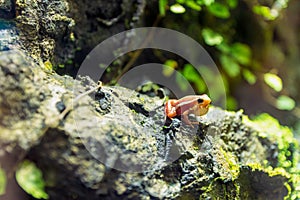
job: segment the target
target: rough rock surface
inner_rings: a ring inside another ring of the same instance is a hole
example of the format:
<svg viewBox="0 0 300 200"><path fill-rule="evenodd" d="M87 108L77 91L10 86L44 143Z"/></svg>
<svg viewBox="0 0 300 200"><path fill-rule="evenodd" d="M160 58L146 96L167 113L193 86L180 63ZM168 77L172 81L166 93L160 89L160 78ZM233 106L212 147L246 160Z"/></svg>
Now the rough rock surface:
<svg viewBox="0 0 300 200"><path fill-rule="evenodd" d="M25 50L32 57L37 60L41 58L43 62L49 61L62 72L74 74L74 70L79 66L87 54L97 45L105 39L126 29L133 28L137 25L142 22L143 13L145 8L146 0L133 1L129 0L120 0L76 1L56 0L52 1L24 0L18 0L15 5L16 13L16 25L20 31L20 40Z"/></svg>
<svg viewBox="0 0 300 200"><path fill-rule="evenodd" d="M51 199L231 199L282 199L297 187L290 180L290 174L278 166L285 166L288 171L294 158L293 143L277 141L268 136L268 132L262 137L263 130L256 130L241 112L228 112L218 108L211 108L209 113L200 119L199 126L190 127L182 124L180 118L165 121L163 105L164 100L158 97L150 97L122 87L103 87L77 100L76 97L96 87L95 83L86 76L75 80L68 76L60 76L51 70L52 66L76 67L90 50L101 41L115 33L131 28L142 22L146 1L115 0L83 1L61 0L48 1L30 0L0 1L0 18L4 19L0 23L0 164L8 179L8 185L13 182L18 164L25 159L32 161L42 170L46 186L46 191ZM15 188L6 192L0 199L17 199L17 193ZM71 109L66 115L62 115L67 108ZM279 163L284 159L286 164Z"/></svg>
<svg viewBox="0 0 300 200"><path fill-rule="evenodd" d="M163 100L157 97L149 97L128 89L119 87L103 87L89 96L85 96L76 103L73 110L61 120L57 117L62 110L71 103L76 96L97 85L87 77L82 77L80 83L67 76L63 77L47 72L29 60L21 53L17 51L1 52L0 58L1 110L1 130L0 134L1 148L1 161L17 154L20 158L9 166L2 166L7 170L25 157L35 162L43 172L47 187L47 191L51 199L189 199L209 198L232 199L248 198L253 199L281 199L289 193L285 185L288 180L284 173L273 175L262 168L260 169L254 166L264 166L267 160L269 166L276 166L277 146L266 138L260 138L254 130L244 122L242 112L229 112L213 107L206 116L200 120L199 126L192 127L184 125L178 118L165 123L163 108Z"/></svg>

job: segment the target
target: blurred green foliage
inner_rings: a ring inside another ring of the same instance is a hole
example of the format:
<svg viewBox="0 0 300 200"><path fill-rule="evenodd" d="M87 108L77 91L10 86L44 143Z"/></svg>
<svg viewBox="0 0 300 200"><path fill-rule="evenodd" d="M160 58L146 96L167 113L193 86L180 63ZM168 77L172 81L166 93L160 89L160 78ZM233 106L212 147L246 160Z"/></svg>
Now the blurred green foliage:
<svg viewBox="0 0 300 200"><path fill-rule="evenodd" d="M284 171L288 172L290 176L290 181L293 187L290 192L288 199L300 199L300 168L299 163L300 159L299 150L299 142L295 139L291 129L285 126L281 126L277 120L268 114L264 113L254 118L251 122L245 117L244 120L249 122L247 123L252 123L253 127L258 131L260 137L266 137L276 144L279 151L277 156L278 162L276 167L280 169L284 169Z"/></svg>
<svg viewBox="0 0 300 200"><path fill-rule="evenodd" d="M271 9L269 7L265 6L254 6L253 9L253 11L257 14L262 16L268 20L272 20L276 19L276 14L274 13L272 13Z"/></svg>
<svg viewBox="0 0 300 200"><path fill-rule="evenodd" d="M264 80L266 83L268 85L277 92L280 92L282 90L282 86L283 87L281 78L275 74L269 73L265 73L264 76Z"/></svg>
<svg viewBox="0 0 300 200"><path fill-rule="evenodd" d="M271 7L261 5L257 5L253 6L253 12L264 17L265 19L270 20L275 20L278 16L279 18L280 11L288 6L289 0L275 0L273 6Z"/></svg>
<svg viewBox="0 0 300 200"><path fill-rule="evenodd" d="M202 35L205 42L207 44L211 46L218 45L222 43L223 41L223 37L219 34L208 28L204 28L202 31Z"/></svg>
<svg viewBox="0 0 300 200"><path fill-rule="evenodd" d="M280 95L277 99L276 103L276 107L281 110L292 110L295 106L296 105L295 101L291 98L287 96L283 95Z"/></svg>
<svg viewBox="0 0 300 200"><path fill-rule="evenodd" d="M278 157L278 166L276 167L282 167L289 171L291 170L291 167L293 171L294 170L298 167L299 157L298 146L299 146L297 141L294 137L292 132L289 128L285 126L281 126L278 121L278 120L269 115L269 114L264 113L257 116L252 120L254 124L254 127L258 130L259 134L259 136L264 137L271 139L274 143L278 145L279 152Z"/></svg>
<svg viewBox="0 0 300 200"><path fill-rule="evenodd" d="M175 4L171 6L170 9L173 13L180 14L185 12L186 10L182 5L178 4Z"/></svg>
<svg viewBox="0 0 300 200"><path fill-rule="evenodd" d="M37 199L47 199L49 198L47 193L46 193L44 189L45 185L42 175L42 172L37 168L35 164L27 160L24 160L20 165L17 171L16 172L16 179L18 183L23 190Z"/></svg>
<svg viewBox="0 0 300 200"><path fill-rule="evenodd" d="M183 23L187 23L186 29L187 33L192 33L194 38L200 43L207 46L214 60L217 64L222 74L227 93L227 109L235 110L238 108L238 104L231 93L232 85L245 80L247 84L254 85L258 81L263 80L261 83L266 85L270 90L275 91L274 96L277 100L269 102L276 108L282 110L292 110L295 106L295 101L290 97L282 93L283 82L277 73L265 70L260 62L259 58L255 57L251 44L243 35L244 33L238 29L237 24L240 16L244 14L239 6L243 3L251 9L246 10L248 16L252 17L260 23L267 21L275 21L280 15L282 10L286 8L289 2L288 0L275 0L267 6L259 3L248 0L242 2L239 0L159 0L159 6L160 16L165 18L170 17L182 16ZM176 70L180 71L193 85L197 93L201 93L208 92L203 80L196 70L192 70L193 66L169 60L164 64L175 69L174 64L176 62ZM168 19L164 24L170 26L166 28L176 29L182 31L177 23ZM180 88L185 89L186 87L180 81L179 77L177 82ZM173 70L169 70L166 74L170 75ZM249 24L250 27L254 24Z"/></svg>
<svg viewBox="0 0 300 200"><path fill-rule="evenodd" d="M243 76L246 81L251 85L255 84L257 79L257 78L251 71L247 69L243 69Z"/></svg>
<svg viewBox="0 0 300 200"><path fill-rule="evenodd" d="M6 176L4 171L0 166L0 196L4 194L5 193L6 185Z"/></svg>

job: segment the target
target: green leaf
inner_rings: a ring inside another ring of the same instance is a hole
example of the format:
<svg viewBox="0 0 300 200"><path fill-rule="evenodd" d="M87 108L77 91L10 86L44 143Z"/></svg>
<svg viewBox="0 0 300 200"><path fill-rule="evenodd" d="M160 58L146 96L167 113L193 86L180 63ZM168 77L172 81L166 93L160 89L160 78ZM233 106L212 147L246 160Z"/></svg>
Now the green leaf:
<svg viewBox="0 0 300 200"><path fill-rule="evenodd" d="M296 105L295 101L291 98L287 96L283 95L282 95L278 97L276 103L276 107L281 110L290 110L294 109L295 105Z"/></svg>
<svg viewBox="0 0 300 200"><path fill-rule="evenodd" d="M225 19L226 18L230 17L230 13L228 7L220 3L216 2L212 4L208 7L208 9L214 16Z"/></svg>
<svg viewBox="0 0 300 200"><path fill-rule="evenodd" d="M248 45L240 43L235 43L231 46L230 51L231 49L231 55L241 64L245 65L249 65L251 60L251 50Z"/></svg>
<svg viewBox="0 0 300 200"><path fill-rule="evenodd" d="M164 65L163 67L163 71L162 72L166 77L170 77L173 73L175 68L179 65L178 64L175 60L167 60Z"/></svg>
<svg viewBox="0 0 300 200"><path fill-rule="evenodd" d="M236 61L232 58L226 55L221 55L220 57L220 61L222 65L223 68L230 77L235 77L240 74L240 67Z"/></svg>
<svg viewBox="0 0 300 200"><path fill-rule="evenodd" d="M209 91L211 91L209 95L210 95L211 98L216 100L222 98L223 98L224 91L224 87L226 91L228 88L228 82L226 78L221 73L222 78L217 78L216 80L216 75L214 70L209 66L202 65L197 68L201 72L200 74L204 81L205 81L205 86L203 83L203 87ZM200 92L203 92L201 89Z"/></svg>
<svg viewBox="0 0 300 200"><path fill-rule="evenodd" d="M227 0L227 4L228 4L230 8L236 8L237 4L238 4L238 0Z"/></svg>
<svg viewBox="0 0 300 200"><path fill-rule="evenodd" d="M216 46L218 50L219 49L222 53L229 54L231 50L232 49L228 46L229 45L223 42L222 43Z"/></svg>
<svg viewBox="0 0 300 200"><path fill-rule="evenodd" d="M178 65L177 61L170 59L168 60L163 64L166 65L174 69L178 66Z"/></svg>
<svg viewBox="0 0 300 200"><path fill-rule="evenodd" d="M275 20L278 16L278 12L273 12L275 11L271 12L273 11L268 7L266 6L262 6L258 5L259 6L254 6L253 8L253 12L264 17L265 19L270 20Z"/></svg>
<svg viewBox="0 0 300 200"><path fill-rule="evenodd" d="M289 7L288 6L289 0L278 0L274 3L274 7L278 8L276 9L279 10Z"/></svg>
<svg viewBox="0 0 300 200"><path fill-rule="evenodd" d="M203 4L207 6L209 6L215 2L215 0L203 0Z"/></svg>
<svg viewBox="0 0 300 200"><path fill-rule="evenodd" d="M199 11L201 10L201 6L194 1L192 0L188 0L187 2L186 0L186 4L185 2L186 6L187 6L194 10Z"/></svg>
<svg viewBox="0 0 300 200"><path fill-rule="evenodd" d="M163 75L167 77L169 77L173 74L174 70L175 69L168 66L164 66L162 70Z"/></svg>
<svg viewBox="0 0 300 200"><path fill-rule="evenodd" d="M178 73L176 73L176 81L179 87L182 91L186 91L188 89L189 83L182 74Z"/></svg>
<svg viewBox="0 0 300 200"><path fill-rule="evenodd" d="M222 43L223 39L223 37L219 34L208 28L206 28L202 30L202 35L205 42L207 44L211 46L218 45Z"/></svg>
<svg viewBox="0 0 300 200"><path fill-rule="evenodd" d="M27 160L26 160L21 163L21 164L16 172L16 179L21 188L23 188L26 192L34 197L34 198L39 199L47 199L49 198L47 193L46 193L44 189L45 185L44 181L42 177L42 172L37 168L35 164Z"/></svg>
<svg viewBox="0 0 300 200"><path fill-rule="evenodd" d="M6 189L6 175L3 169L0 167L0 196L4 194Z"/></svg>
<svg viewBox="0 0 300 200"><path fill-rule="evenodd" d="M229 110L236 110L238 106L238 104L235 98L231 96L228 96L226 99L226 108Z"/></svg>
<svg viewBox="0 0 300 200"><path fill-rule="evenodd" d="M205 83L202 78L200 78L195 81L195 86L197 90L197 92L201 94L202 93L204 93L206 91L207 87Z"/></svg>
<svg viewBox="0 0 300 200"><path fill-rule="evenodd" d="M205 92L206 88L206 85L202 78L199 74L198 72L193 65L189 64L185 64L183 70L183 76L189 81L194 83L197 90L197 92L201 93Z"/></svg>
<svg viewBox="0 0 300 200"><path fill-rule="evenodd" d="M99 66L100 68L104 69L108 66L105 64L104 64L100 63Z"/></svg>
<svg viewBox="0 0 300 200"><path fill-rule="evenodd" d="M183 76L186 77L187 80L190 81L195 82L200 79L201 79L201 78L195 68L190 64L186 64L185 66L184 64L183 72Z"/></svg>
<svg viewBox="0 0 300 200"><path fill-rule="evenodd" d="M185 0L176 0L176 2L180 4L183 4L187 1Z"/></svg>
<svg viewBox="0 0 300 200"><path fill-rule="evenodd" d="M158 4L159 2L159 12L161 16L165 16L166 12L166 8L168 4L168 0L159 0Z"/></svg>
<svg viewBox="0 0 300 200"><path fill-rule="evenodd" d="M178 4L175 4L170 7L170 11L176 14L181 14L185 12L186 11L184 7L182 5Z"/></svg>
<svg viewBox="0 0 300 200"><path fill-rule="evenodd" d="M256 83L256 79L257 79L255 75L250 71L246 69L244 69L243 72L243 76L246 81L251 85L252 85Z"/></svg>
<svg viewBox="0 0 300 200"><path fill-rule="evenodd" d="M282 85L282 79L276 75L271 73L268 73L264 74L264 79L265 83L277 92L280 92L281 91L283 86Z"/></svg>

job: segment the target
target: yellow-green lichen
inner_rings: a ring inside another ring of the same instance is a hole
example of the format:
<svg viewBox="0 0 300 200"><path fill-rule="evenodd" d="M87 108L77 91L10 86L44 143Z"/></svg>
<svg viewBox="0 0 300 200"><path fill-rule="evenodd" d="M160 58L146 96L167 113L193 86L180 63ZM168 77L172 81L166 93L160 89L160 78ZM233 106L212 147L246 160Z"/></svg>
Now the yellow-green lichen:
<svg viewBox="0 0 300 200"><path fill-rule="evenodd" d="M290 178L290 175L284 168L280 167L272 168L274 167L270 166L265 167L258 163L249 163L246 165L250 167L252 171L256 171L257 170L262 171L266 173L271 177L281 175L279 176L284 176L288 178Z"/></svg>
<svg viewBox="0 0 300 200"><path fill-rule="evenodd" d="M224 151L221 147L221 151L223 155L223 157L225 160L226 161L222 164L225 164L222 166L226 166L228 171L229 172L231 176L231 180L235 180L239 175L240 169L239 171L239 166L236 161L236 157L230 152L228 152Z"/></svg>
<svg viewBox="0 0 300 200"><path fill-rule="evenodd" d="M53 70L53 66L51 62L48 60L44 62L43 65L40 66L43 66L45 69L46 70L50 72Z"/></svg>
<svg viewBox="0 0 300 200"><path fill-rule="evenodd" d="M297 166L299 158L298 149L298 144L291 130L287 127L281 126L278 121L267 114L263 114L250 121L248 117L244 116L243 122L251 128L257 133L259 138L263 138L268 140L277 147L277 165L272 167L268 160L264 160L263 162L255 162L255 159L243 166L239 165L235 155L222 148L216 148L221 150L217 153L216 157L218 165L217 169L219 176L214 178L209 185L201 188L203 191L199 199L210 198L215 199L222 198L234 199L245 198L264 198L268 196L264 191L259 189L260 186L252 188L250 183L257 181L253 177L261 178L258 183L264 184L268 185L268 189L278 191L283 195L282 198L289 199L300 199L300 181L299 170ZM282 182L283 186L268 184L273 181Z"/></svg>
<svg viewBox="0 0 300 200"><path fill-rule="evenodd" d="M216 177L218 178L213 179L208 186L205 186L200 189L203 191L205 191L200 195L199 199L231 199L236 200L240 199L240 186L238 182L234 181L224 182L221 177Z"/></svg>
<svg viewBox="0 0 300 200"><path fill-rule="evenodd" d="M287 198L292 199L300 199L300 170L298 165L299 161L299 145L297 141L294 137L292 132L289 128L285 126L281 126L277 120L268 114L264 113L254 118L252 121L248 119L248 117L244 116L243 121L257 131L259 137L263 138L267 138L273 143L277 144L278 151L277 160L277 165L275 169L270 166L266 167L259 166L258 164L248 164L254 169L260 169L266 172L271 176L281 175L289 178L289 182L291 183L292 187L289 192ZM288 191L290 189L287 187Z"/></svg>
<svg viewBox="0 0 300 200"><path fill-rule="evenodd" d="M298 173L295 173L291 176L290 181L292 184L293 182L293 189L291 193L290 194L290 199L294 200L296 199L300 199L300 177L299 173L300 174L298 170Z"/></svg>
<svg viewBox="0 0 300 200"><path fill-rule="evenodd" d="M282 167L288 170L296 166L299 161L299 146L297 141L294 137L292 131L287 127L281 126L277 120L267 114L262 114L258 116L252 121L244 117L244 121L249 124L257 131L259 136L265 138L266 137L277 145L279 151L278 154L278 167Z"/></svg>

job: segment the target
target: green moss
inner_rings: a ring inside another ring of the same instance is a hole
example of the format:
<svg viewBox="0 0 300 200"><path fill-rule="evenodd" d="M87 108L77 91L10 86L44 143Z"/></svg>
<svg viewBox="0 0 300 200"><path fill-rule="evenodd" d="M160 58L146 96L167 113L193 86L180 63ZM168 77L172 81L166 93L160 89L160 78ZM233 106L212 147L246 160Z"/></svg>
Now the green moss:
<svg viewBox="0 0 300 200"><path fill-rule="evenodd" d="M289 178L292 188L287 188L289 191L287 198L294 199L300 199L300 170L297 166L299 162L299 145L297 141L294 137L292 132L289 128L285 126L281 126L277 120L268 114L265 113L255 117L251 122L245 115L243 121L248 124L257 131L259 137L268 138L272 142L276 144L278 149L277 164L276 168L273 169L271 166L263 167L257 164L251 164L252 169L260 169L266 172L271 176L282 175Z"/></svg>
<svg viewBox="0 0 300 200"><path fill-rule="evenodd" d="M296 166L299 161L299 155L298 148L299 150L299 145L297 141L294 137L292 132L289 128L285 126L281 126L277 120L269 115L265 113L256 117L251 121L246 117L244 115L244 122L250 124L252 128L258 131L258 136L263 138L267 138L276 144L279 150L278 155L278 163L277 167L282 167L289 171Z"/></svg>
<svg viewBox="0 0 300 200"><path fill-rule="evenodd" d="M265 186L271 191L279 191L280 195L286 199L300 199L300 181L299 170L297 166L299 159L298 145L297 141L293 136L292 131L287 127L281 126L277 120L267 114L263 114L258 116L253 120L248 119L248 117L244 116L243 122L252 128L259 138L264 138L277 145L277 165L272 167L268 160L266 160L261 163L257 162L249 163L245 166L241 166L233 153L229 152L224 149L220 148L216 156L216 161L219 165L216 172L219 176L214 178L207 186L201 188L203 192L200 197L200 199L210 198L215 199L229 199L252 198L265 198L269 195L259 188ZM254 187L250 186L253 184L257 185Z"/></svg>
<svg viewBox="0 0 300 200"><path fill-rule="evenodd" d="M300 199L300 181L299 170L297 175L297 172L296 172L291 176L290 181L292 184L293 182L293 187L294 187L292 191L291 193L290 191L290 199Z"/></svg>

